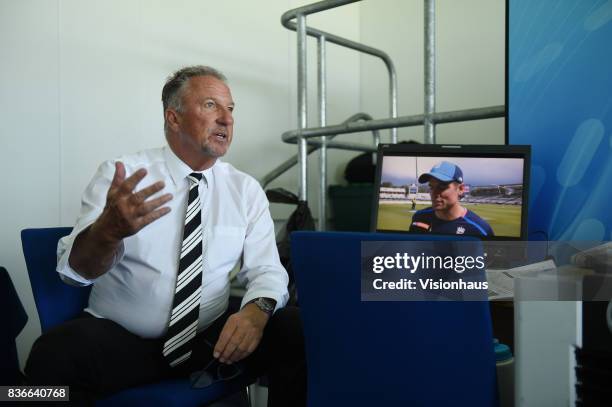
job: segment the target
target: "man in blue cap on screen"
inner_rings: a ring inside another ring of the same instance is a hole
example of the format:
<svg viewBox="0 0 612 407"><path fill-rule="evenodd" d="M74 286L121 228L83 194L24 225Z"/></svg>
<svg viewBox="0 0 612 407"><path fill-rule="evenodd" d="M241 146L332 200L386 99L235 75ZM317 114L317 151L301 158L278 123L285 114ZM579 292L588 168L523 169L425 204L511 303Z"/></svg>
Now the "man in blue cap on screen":
<svg viewBox="0 0 612 407"><path fill-rule="evenodd" d="M420 175L418 179L419 183L429 183L432 206L416 212L413 216L409 231L416 233L433 233L442 234L465 235L488 237L494 236L494 232L489 224L473 212L460 205L460 200L465 192L462 170L456 165L447 161L442 161L434 166L430 172Z"/></svg>

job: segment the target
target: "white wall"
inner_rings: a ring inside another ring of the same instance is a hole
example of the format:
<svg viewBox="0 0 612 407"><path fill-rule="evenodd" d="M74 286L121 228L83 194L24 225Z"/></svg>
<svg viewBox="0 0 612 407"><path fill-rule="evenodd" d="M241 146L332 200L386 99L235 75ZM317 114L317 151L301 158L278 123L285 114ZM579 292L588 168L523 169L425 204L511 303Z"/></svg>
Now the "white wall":
<svg viewBox="0 0 612 407"><path fill-rule="evenodd" d="M3 62L0 66L0 141L1 199L0 263L8 269L31 320L17 340L22 365L40 329L20 246L19 231L27 227L72 225L78 211L81 192L101 161L121 154L164 144L160 95L165 78L175 69L190 64L211 64L227 74L237 106L234 144L225 160L259 178L296 151L295 146L280 142L282 132L296 127L296 34L281 27L280 15L287 10L310 2L302 0L283 0L214 2L209 0L156 1L150 0L0 0L0 48ZM503 103L503 2L486 0L453 1L439 0L439 38L438 111ZM368 0L307 18L311 26L386 50L396 62L400 87L400 115L422 113L422 1ZM366 111L378 117L387 116L386 73L379 61L328 43L328 124L336 124L358 111ZM498 119L475 124L441 126L438 131L440 141L502 143L504 123ZM317 126L315 41L309 39L309 125ZM331 150L330 183L341 183L343 166L356 153ZM316 153L310 157L310 203L317 216ZM295 169L271 184L296 191L297 177ZM271 205L274 218L284 219L292 208L281 205ZM402 138L422 139L422 128L401 131ZM363 134L355 138L370 143L370 135Z"/></svg>
<svg viewBox="0 0 612 407"><path fill-rule="evenodd" d="M32 299L19 239L19 230L29 226L45 226L58 225L60 221L60 199L61 193L60 170L61 158L58 55L58 20L47 16L57 16L57 4L43 1L15 3L2 2L0 14L0 47L3 57L0 79L0 109L2 116L0 123L1 148L0 153L0 178L2 226L0 230L0 261L8 270L29 316L29 322L19 338L18 346L22 364L32 342L39 332L38 319Z"/></svg>
<svg viewBox="0 0 612 407"><path fill-rule="evenodd" d="M436 0L436 111L440 112L505 104L504 98L505 0ZM424 113L424 16L423 1L389 0L366 0L361 5L361 39L363 43L384 50L393 59L397 71L399 95L399 116ZM437 143L455 143L504 144L504 118L469 122L437 125ZM362 109L378 118L388 117L388 81L384 64L378 59L367 55L362 57L361 80ZM412 139L423 143L423 126L399 129L399 140Z"/></svg>

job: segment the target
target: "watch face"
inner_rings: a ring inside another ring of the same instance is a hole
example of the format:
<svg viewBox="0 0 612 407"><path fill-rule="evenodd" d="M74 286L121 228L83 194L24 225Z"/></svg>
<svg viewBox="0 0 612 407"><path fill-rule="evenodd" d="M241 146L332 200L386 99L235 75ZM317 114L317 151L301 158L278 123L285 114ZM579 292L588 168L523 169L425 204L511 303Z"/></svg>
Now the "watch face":
<svg viewBox="0 0 612 407"><path fill-rule="evenodd" d="M271 313L274 309L274 305L272 305L271 301L270 301L265 298L259 298L254 301L257 306L263 311L269 313Z"/></svg>

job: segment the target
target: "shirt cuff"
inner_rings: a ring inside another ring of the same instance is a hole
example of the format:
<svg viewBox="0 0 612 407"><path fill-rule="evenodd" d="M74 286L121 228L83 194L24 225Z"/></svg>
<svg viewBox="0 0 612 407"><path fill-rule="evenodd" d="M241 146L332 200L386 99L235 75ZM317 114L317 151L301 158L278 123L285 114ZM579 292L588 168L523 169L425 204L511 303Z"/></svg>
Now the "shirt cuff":
<svg viewBox="0 0 612 407"><path fill-rule="evenodd" d="M255 291L247 291L242 300L240 308L241 309L245 306L250 302L257 298L262 297L269 298L276 301L275 309L274 309L273 313L279 309L284 307L286 303L285 296L276 292L270 291L259 290Z"/></svg>
<svg viewBox="0 0 612 407"><path fill-rule="evenodd" d="M94 219L79 228L81 230L74 230L69 236L62 238L58 244L57 254L58 256L58 261L56 271L60 274L60 278L66 283L70 285L83 286L87 286L92 284L98 279L88 279L84 277L71 267L69 263L69 259L76 237L91 225L96 220ZM125 249L122 241L114 257L113 262L109 269L114 268L117 263L122 259Z"/></svg>

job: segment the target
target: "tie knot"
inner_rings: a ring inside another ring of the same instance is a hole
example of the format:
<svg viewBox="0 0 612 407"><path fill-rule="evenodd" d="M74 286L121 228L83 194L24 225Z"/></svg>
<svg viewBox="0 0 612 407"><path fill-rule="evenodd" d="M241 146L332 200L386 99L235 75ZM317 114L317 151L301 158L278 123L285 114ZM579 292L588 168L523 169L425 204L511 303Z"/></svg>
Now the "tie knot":
<svg viewBox="0 0 612 407"><path fill-rule="evenodd" d="M202 179L203 175L200 173L195 173L195 172L188 175L188 178L191 183L197 184Z"/></svg>

